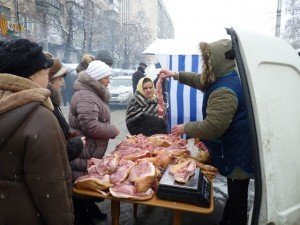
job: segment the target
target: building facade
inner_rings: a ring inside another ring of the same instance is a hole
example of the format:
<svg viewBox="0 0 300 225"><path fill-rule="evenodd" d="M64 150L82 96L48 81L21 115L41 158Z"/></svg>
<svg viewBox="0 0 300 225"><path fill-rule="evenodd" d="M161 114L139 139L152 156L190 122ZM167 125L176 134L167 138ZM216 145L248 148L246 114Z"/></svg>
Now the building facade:
<svg viewBox="0 0 300 225"><path fill-rule="evenodd" d="M119 67L123 67L126 56L121 48L133 49L128 42L130 38L126 37L126 31L132 30L138 28L146 31L150 36L141 41L146 43L137 43L135 39L134 44L139 45L140 49L136 50L141 52L144 45L149 44L157 38L174 38L174 33L173 24L161 0L153 0L149 1L143 0L74 0L70 1L64 0L0 0L0 40L9 40L19 38L27 38L37 42L43 46L45 51L48 51L60 58L65 62L74 63L78 62L84 53L96 54L100 50L108 50L115 59L116 63ZM127 62L126 68L131 66L132 62ZM126 54L137 54L129 51Z"/></svg>

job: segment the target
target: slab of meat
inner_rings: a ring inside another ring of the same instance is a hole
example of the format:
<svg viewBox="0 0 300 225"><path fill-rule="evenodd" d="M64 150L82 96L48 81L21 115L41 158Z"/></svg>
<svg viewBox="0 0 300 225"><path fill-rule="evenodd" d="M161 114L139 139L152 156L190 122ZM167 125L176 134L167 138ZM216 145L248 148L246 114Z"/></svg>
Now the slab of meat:
<svg viewBox="0 0 300 225"><path fill-rule="evenodd" d="M109 189L111 195L117 198L122 198L138 200L147 200L152 198L154 193L154 191L150 188L144 192L137 192L136 187L135 185L126 183L122 183L122 184L115 185L115 186Z"/></svg>
<svg viewBox="0 0 300 225"><path fill-rule="evenodd" d="M117 168L119 163L120 158L119 154L115 153L116 154L112 154L105 156L101 159L92 158L89 160L89 164L87 170L89 174L100 174L98 175L110 174L114 172Z"/></svg>
<svg viewBox="0 0 300 225"><path fill-rule="evenodd" d="M152 162L157 168L166 169L168 165L172 162L172 158L173 158L171 154L160 154L153 157L145 158L144 158L138 161L138 163L141 161L145 161Z"/></svg>
<svg viewBox="0 0 300 225"><path fill-rule="evenodd" d="M151 155L148 149L144 149L139 147L132 147L128 146L127 148L119 149L120 158L129 160L134 161L138 159L147 157L151 156Z"/></svg>
<svg viewBox="0 0 300 225"><path fill-rule="evenodd" d="M156 169L153 163L151 162L141 162L131 169L130 173L129 178L130 181L134 182L137 192L144 192L151 188L156 177Z"/></svg>
<svg viewBox="0 0 300 225"><path fill-rule="evenodd" d="M110 177L111 176L107 175L102 176L95 174L91 175L87 175L80 177L76 180L74 185L76 189L88 190L102 193L101 191L109 189L109 188L114 186L112 185L114 184L110 183Z"/></svg>
<svg viewBox="0 0 300 225"><path fill-rule="evenodd" d="M184 160L175 165L174 165L170 168L169 172L173 174L174 180L181 183L187 183L190 177L195 173L196 167L196 163L194 160L190 159L191 160Z"/></svg>
<svg viewBox="0 0 300 225"><path fill-rule="evenodd" d="M127 179L129 175L130 171L135 165L135 163L133 161L129 160L121 159L119 163L119 165L116 171L112 174L111 174L110 178L110 182L114 184L119 183L121 183Z"/></svg>

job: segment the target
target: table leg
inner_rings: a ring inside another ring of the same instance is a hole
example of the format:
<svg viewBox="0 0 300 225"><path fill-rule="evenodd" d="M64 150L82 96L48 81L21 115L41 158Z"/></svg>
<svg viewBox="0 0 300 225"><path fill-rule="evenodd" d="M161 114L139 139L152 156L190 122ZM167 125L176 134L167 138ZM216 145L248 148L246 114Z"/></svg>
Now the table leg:
<svg viewBox="0 0 300 225"><path fill-rule="evenodd" d="M134 212L134 219L138 218L137 217L137 214L138 204L134 203L133 202Z"/></svg>
<svg viewBox="0 0 300 225"><path fill-rule="evenodd" d="M118 200L111 200L111 213L112 225L119 225L120 211L120 201Z"/></svg>
<svg viewBox="0 0 300 225"><path fill-rule="evenodd" d="M174 215L173 216L173 225L181 225L182 211L180 210L173 210Z"/></svg>

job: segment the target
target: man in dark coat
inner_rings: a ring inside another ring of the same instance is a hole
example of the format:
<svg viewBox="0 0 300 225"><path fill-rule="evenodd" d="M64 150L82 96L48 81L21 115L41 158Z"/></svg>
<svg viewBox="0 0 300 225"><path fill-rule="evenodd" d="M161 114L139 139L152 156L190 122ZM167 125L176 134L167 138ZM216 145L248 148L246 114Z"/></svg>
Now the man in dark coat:
<svg viewBox="0 0 300 225"><path fill-rule="evenodd" d="M145 77L145 70L147 66L144 62L140 62L142 63L139 63L139 66L136 72L134 74L133 72L132 79L133 89L133 93L135 93L137 86L138 83L141 78Z"/></svg>

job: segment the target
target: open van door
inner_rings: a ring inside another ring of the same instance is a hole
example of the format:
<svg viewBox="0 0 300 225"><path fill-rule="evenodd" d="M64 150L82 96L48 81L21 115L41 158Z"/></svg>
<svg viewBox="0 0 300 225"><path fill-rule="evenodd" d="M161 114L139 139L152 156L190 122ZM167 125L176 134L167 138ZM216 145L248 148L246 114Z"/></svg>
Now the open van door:
<svg viewBox="0 0 300 225"><path fill-rule="evenodd" d="M295 50L288 44L279 38L266 36L240 30L235 30L231 28L226 31L231 37L233 44L233 49L239 72L243 85L248 107L251 124L252 142L254 154L256 172L255 179L255 199L252 214L249 219L249 224L270 225L293 225L300 224L300 113L300 58Z"/></svg>

